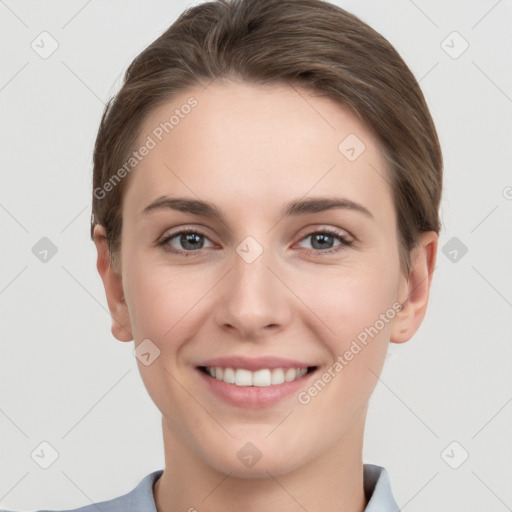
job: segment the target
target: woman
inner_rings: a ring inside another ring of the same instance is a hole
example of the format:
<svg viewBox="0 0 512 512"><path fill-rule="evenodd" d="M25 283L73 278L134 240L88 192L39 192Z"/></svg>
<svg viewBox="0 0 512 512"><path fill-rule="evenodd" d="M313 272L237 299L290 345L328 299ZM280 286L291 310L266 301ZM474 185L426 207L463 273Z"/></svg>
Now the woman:
<svg viewBox="0 0 512 512"><path fill-rule="evenodd" d="M77 509L118 511L237 510L378 511L398 510L385 467L362 463L362 446L368 403L382 369L389 343L404 343L417 331L425 315L437 250L442 173L442 157L436 130L417 81L390 43L359 19L340 8L319 0L218 0L191 7L129 65L122 88L106 107L95 145L91 235L98 251L97 267L103 282L112 319L112 333L119 341L134 341L139 370L150 396L162 414L166 467L147 475L133 491L115 499Z"/></svg>

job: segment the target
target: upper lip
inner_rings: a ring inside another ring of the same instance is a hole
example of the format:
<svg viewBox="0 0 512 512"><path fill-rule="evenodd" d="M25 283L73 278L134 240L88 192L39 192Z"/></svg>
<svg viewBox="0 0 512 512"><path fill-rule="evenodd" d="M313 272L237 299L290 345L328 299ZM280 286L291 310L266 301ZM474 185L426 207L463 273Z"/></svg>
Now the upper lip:
<svg viewBox="0 0 512 512"><path fill-rule="evenodd" d="M288 368L308 368L316 365L297 360L290 359L271 356L264 356L256 358L249 358L241 356L233 356L231 357L220 357L207 360L199 364L198 366L210 367L239 368L255 371L263 369Z"/></svg>

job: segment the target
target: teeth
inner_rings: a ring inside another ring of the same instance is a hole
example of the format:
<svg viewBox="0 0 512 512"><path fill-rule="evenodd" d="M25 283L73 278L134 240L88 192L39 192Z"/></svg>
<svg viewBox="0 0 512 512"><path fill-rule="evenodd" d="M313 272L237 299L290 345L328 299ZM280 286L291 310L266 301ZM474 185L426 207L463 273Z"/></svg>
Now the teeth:
<svg viewBox="0 0 512 512"><path fill-rule="evenodd" d="M251 386L252 384L252 372L248 370L242 369L237 369L235 372L235 384L239 386ZM217 379L217 374L216 377Z"/></svg>
<svg viewBox="0 0 512 512"><path fill-rule="evenodd" d="M289 369L287 369L284 375L285 381L288 382L289 382L295 379L297 373L295 369L291 368Z"/></svg>
<svg viewBox="0 0 512 512"><path fill-rule="evenodd" d="M224 382L229 383L235 383L235 371L231 368L225 368L223 378Z"/></svg>
<svg viewBox="0 0 512 512"><path fill-rule="evenodd" d="M284 371L282 368L276 368L278 369L274 369L271 373L271 384L273 385L277 384L281 384L285 382Z"/></svg>
<svg viewBox="0 0 512 512"><path fill-rule="evenodd" d="M252 385L255 386L270 386L271 384L271 371L268 369L263 369L252 373Z"/></svg>
<svg viewBox="0 0 512 512"><path fill-rule="evenodd" d="M263 369L253 372L249 370L240 368L236 369L231 368L211 367L206 367L207 374L216 379L239 386L249 386L262 387L281 384L285 382L290 382L299 378L307 373L307 368L285 368Z"/></svg>

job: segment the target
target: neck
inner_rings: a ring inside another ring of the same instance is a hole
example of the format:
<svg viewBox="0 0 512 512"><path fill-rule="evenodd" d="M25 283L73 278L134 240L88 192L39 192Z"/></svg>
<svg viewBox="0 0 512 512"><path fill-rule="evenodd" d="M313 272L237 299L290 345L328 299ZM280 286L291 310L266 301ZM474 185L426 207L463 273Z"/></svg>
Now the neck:
<svg viewBox="0 0 512 512"><path fill-rule="evenodd" d="M207 464L181 440L177 439L172 427L162 420L165 451L165 470L154 486L155 501L158 512L196 511L225 512L244 510L248 512L264 510L270 512L363 512L367 504L364 491L362 451L364 421L363 416L327 451L295 470L283 475L257 479L241 478L218 471Z"/></svg>

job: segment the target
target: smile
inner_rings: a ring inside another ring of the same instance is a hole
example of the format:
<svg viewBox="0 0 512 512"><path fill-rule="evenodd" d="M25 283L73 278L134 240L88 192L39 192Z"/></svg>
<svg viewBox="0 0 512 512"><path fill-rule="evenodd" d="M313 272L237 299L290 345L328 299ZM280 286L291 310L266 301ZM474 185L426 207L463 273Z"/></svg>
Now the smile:
<svg viewBox="0 0 512 512"><path fill-rule="evenodd" d="M198 368L216 380L242 387L252 386L257 387L264 387L278 385L299 379L308 373L315 370L315 366L299 368L265 368L254 371L242 368L203 366Z"/></svg>

